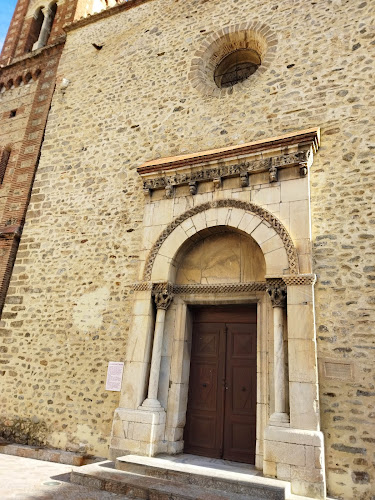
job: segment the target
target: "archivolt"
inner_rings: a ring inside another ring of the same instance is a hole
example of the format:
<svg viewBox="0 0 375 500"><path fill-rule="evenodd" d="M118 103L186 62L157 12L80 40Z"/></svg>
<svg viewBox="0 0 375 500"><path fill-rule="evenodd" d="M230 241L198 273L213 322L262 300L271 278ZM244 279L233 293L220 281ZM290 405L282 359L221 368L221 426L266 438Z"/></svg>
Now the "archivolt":
<svg viewBox="0 0 375 500"><path fill-rule="evenodd" d="M188 218L212 208L227 207L238 208L254 214L258 216L270 225L280 237L284 245L288 260L290 274L299 274L299 269L297 253L293 242L287 230L277 217L267 210L253 203L249 203L238 200L225 199L212 202L205 203L192 208L185 212L175 219L164 229L151 249L146 261L143 278L146 282L151 279L152 268L159 250L163 243L172 232L177 227Z"/></svg>

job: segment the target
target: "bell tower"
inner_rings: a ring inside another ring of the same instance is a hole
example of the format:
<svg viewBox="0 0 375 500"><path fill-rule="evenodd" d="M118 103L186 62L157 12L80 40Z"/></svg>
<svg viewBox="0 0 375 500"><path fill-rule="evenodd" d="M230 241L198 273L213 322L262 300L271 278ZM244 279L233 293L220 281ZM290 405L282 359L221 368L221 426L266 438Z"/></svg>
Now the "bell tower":
<svg viewBox="0 0 375 500"><path fill-rule="evenodd" d="M76 0L18 0L0 57L0 115L2 125L0 131L0 315L2 310L20 239L42 144L46 122L55 85L56 72L65 41L64 26L86 12L82 4L93 3ZM22 287L22 272L18 282ZM38 242L33 242L33 248L37 248ZM14 272L19 272L15 267Z"/></svg>

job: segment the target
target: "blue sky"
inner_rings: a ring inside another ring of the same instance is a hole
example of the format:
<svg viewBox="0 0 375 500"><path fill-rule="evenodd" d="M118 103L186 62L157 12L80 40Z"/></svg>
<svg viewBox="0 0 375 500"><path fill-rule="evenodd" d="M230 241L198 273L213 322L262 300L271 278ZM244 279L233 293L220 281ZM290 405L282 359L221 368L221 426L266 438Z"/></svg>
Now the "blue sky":
<svg viewBox="0 0 375 500"><path fill-rule="evenodd" d="M3 45L6 35L17 1L18 0L0 0L0 52Z"/></svg>

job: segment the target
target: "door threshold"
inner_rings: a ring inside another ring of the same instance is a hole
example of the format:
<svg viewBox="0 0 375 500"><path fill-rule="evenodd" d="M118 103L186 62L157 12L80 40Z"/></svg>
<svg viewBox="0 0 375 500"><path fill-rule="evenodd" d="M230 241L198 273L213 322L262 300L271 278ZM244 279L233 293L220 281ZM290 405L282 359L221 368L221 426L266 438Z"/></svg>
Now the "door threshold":
<svg viewBox="0 0 375 500"><path fill-rule="evenodd" d="M197 455L187 453L183 453L178 455L171 455L161 454L154 458L166 461L166 465L173 464L182 464L188 466L194 466L221 471L235 472L237 473L251 475L262 475L261 471L255 469L255 465L233 461L217 458L213 458Z"/></svg>

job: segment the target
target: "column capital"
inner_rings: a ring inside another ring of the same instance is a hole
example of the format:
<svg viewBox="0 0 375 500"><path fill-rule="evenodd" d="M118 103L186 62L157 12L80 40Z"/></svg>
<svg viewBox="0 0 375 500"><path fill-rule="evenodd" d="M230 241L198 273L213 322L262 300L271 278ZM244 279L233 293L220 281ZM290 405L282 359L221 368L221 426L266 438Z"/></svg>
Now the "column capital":
<svg viewBox="0 0 375 500"><path fill-rule="evenodd" d="M267 288L267 292L271 299L273 309L274 308L276 307L285 308L286 306L287 289L286 286L282 284L268 284Z"/></svg>
<svg viewBox="0 0 375 500"><path fill-rule="evenodd" d="M44 16L47 17L51 16L52 15L52 11L50 7L48 6L45 7L41 9L41 10Z"/></svg>
<svg viewBox="0 0 375 500"><path fill-rule="evenodd" d="M152 290L152 294L154 298L157 309L167 310L170 305L172 301L174 296L173 291L173 284L166 282L168 283L159 283L153 284Z"/></svg>

